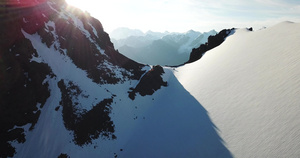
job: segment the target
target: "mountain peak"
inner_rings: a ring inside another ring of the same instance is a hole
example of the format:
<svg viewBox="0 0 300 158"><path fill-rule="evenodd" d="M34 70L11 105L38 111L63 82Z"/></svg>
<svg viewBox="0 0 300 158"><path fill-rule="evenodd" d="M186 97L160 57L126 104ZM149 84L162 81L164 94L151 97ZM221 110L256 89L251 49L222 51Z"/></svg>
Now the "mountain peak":
<svg viewBox="0 0 300 158"><path fill-rule="evenodd" d="M110 33L110 37L118 40L119 39L123 39L127 38L131 36L143 36L145 35L141 30L137 29L132 29L125 27L121 27L119 28L118 28L114 30L111 32Z"/></svg>
<svg viewBox="0 0 300 158"><path fill-rule="evenodd" d="M1 25L0 68L0 102L1 106L0 115L1 128L0 133L0 157L12 157L16 154L25 155L32 157L41 157L46 153L52 155L48 157L57 157L59 151L47 153L43 144L56 144L51 140L58 140L67 145L69 141L78 146L83 146L87 144L91 144L93 139L103 138L116 139L114 125L109 114L116 94L113 90L114 85L123 85L126 81L125 91L130 89L131 83L137 83L140 78L147 70L147 66L138 63L127 58L115 50L108 35L103 29L101 23L96 19L76 8L68 9L55 1L34 5L29 7L7 6L9 11L2 15ZM43 136L45 130L51 133L46 136L52 138L48 140ZM64 138L55 137L58 130L62 134ZM35 151L33 144L38 145L41 150ZM19 4L24 4L30 1L23 1ZM32 138L27 133L34 133ZM21 148L15 148L22 143ZM100 86L107 85L106 89ZM57 129L56 123L61 127ZM25 147L26 153L22 151ZM47 116L55 116L50 118Z"/></svg>
<svg viewBox="0 0 300 158"><path fill-rule="evenodd" d="M186 32L187 34L191 33L195 33L198 32L193 30L193 29L191 29Z"/></svg>

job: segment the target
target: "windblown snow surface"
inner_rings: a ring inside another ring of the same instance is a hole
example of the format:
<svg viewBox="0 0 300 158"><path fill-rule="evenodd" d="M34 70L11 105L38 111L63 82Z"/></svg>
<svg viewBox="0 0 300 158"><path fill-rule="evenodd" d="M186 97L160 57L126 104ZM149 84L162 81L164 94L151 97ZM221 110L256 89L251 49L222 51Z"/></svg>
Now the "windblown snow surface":
<svg viewBox="0 0 300 158"><path fill-rule="evenodd" d="M224 43L208 52L199 61L177 68L174 72L177 78L186 90L207 110L210 117L218 129L218 132L227 147L234 157L300 157L300 45L300 23L283 22L267 29L252 32L245 29L239 29L232 35L227 38Z"/></svg>

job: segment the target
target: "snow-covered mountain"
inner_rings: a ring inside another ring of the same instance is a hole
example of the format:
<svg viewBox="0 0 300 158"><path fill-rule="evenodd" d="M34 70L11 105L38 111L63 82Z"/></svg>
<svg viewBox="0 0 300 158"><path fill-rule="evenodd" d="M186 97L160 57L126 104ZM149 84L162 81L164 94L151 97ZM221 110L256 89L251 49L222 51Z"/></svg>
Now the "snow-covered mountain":
<svg viewBox="0 0 300 158"><path fill-rule="evenodd" d="M1 16L0 79L0 157L30 157L35 158L48 157L166 157L204 156L209 157L223 156L230 157L230 153L224 145L206 111L182 86L173 74L171 69L166 69L159 66L152 67L140 64L127 58L116 51L110 41L108 34L104 32L100 22L89 15L69 6L62 0L34 1L21 0L17 1L8 1L0 11Z"/></svg>
<svg viewBox="0 0 300 158"><path fill-rule="evenodd" d="M20 0L16 3L6 4L0 12L2 16L1 25L0 66L0 157L29 157L33 158L48 157L174 157L298 157L300 153L300 121L299 92L300 24L285 22L269 28L253 32L248 29L239 29L223 30L215 36L209 38L207 43L193 50L190 63L176 68L143 65L127 58L115 50L108 36L104 31L100 22L77 9L68 7L63 0L35 1Z"/></svg>
<svg viewBox="0 0 300 158"><path fill-rule="evenodd" d="M215 30L208 32L201 33L193 30L191 30L185 33L172 33L166 32L162 33L149 31L142 35L137 36L134 33L126 38L116 40L114 35L110 35L114 44L115 48L119 50L122 54L132 59L141 63L153 65L168 65L173 66L182 64L188 61L191 52L193 48L197 48L202 44L206 43L209 36L214 35L217 33Z"/></svg>

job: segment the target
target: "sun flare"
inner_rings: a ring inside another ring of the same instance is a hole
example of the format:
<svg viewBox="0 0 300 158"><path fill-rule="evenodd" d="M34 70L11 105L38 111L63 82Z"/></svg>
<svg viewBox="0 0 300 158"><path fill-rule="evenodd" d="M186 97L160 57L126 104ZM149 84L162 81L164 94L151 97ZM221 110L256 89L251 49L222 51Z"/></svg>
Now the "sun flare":
<svg viewBox="0 0 300 158"><path fill-rule="evenodd" d="M87 12L93 16L94 17L100 20L105 29L110 31L116 28L120 25L120 21L118 19L119 15L117 14L120 13L114 10L118 10L115 5L116 1L102 1L84 0L86 1L78 0L66 0L66 1L69 5L80 9L83 11Z"/></svg>
<svg viewBox="0 0 300 158"><path fill-rule="evenodd" d="M70 5L80 9L84 11L88 11L89 9L90 3L85 2L87 1L75 0L66 0L66 2Z"/></svg>

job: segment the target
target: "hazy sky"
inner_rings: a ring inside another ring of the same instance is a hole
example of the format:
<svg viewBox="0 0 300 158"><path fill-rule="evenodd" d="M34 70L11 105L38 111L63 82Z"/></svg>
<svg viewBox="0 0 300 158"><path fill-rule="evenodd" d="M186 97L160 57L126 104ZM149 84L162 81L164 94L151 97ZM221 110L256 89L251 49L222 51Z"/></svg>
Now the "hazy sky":
<svg viewBox="0 0 300 158"><path fill-rule="evenodd" d="M279 22L290 20L288 21L300 22L300 0L83 0L67 0L68 3L87 11L93 16L100 20L104 27L105 31L109 32L118 27L128 27L134 29L139 29L145 32L149 30L156 31L185 32L191 29L203 32L213 29L218 31L225 28L238 27L236 28L252 27L255 29L259 29L265 26L271 26Z"/></svg>

